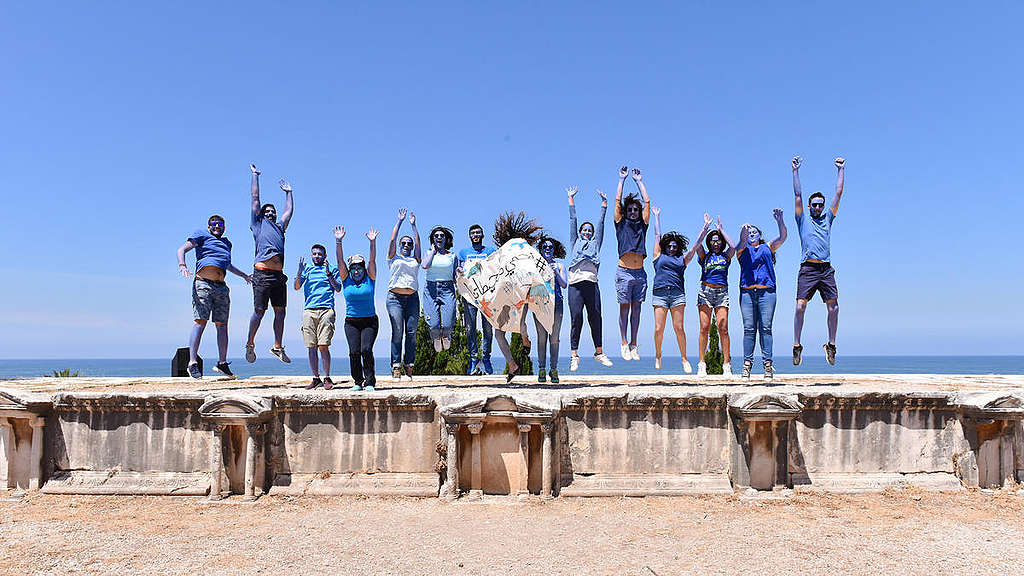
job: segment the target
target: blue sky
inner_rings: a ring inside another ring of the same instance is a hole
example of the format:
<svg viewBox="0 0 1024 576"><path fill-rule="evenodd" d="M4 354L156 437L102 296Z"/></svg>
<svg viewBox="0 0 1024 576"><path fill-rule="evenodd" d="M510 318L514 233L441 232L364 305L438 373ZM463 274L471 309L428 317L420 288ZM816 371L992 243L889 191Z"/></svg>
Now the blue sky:
<svg viewBox="0 0 1024 576"><path fill-rule="evenodd" d="M414 209L424 230L440 222L457 230L462 246L470 223L490 224L503 209L524 209L565 239L567 223L564 187L579 184L581 217L597 215L596 187L613 195L618 165L639 166L666 226L694 236L704 211L721 216L732 235L745 220L772 231L771 208L783 207L792 236L778 253L779 303L775 321L776 350L785 355L790 345L799 242L795 233L789 159L801 153L804 191L833 191L836 154L848 158L846 193L834 228L832 252L841 290L840 352L851 354L1018 354L1024 330L1014 303L1024 276L1011 243L1021 212L1021 49L1016 28L1024 12L1016 3L816 4L738 4L470 3L449 4L111 3L94 4L6 3L0 10L0 119L0 169L4 177L7 239L0 248L0 357L166 357L185 342L191 321L190 283L177 275L174 251L212 212L225 215L237 266L251 268L253 246L247 223L249 161L262 167L266 201L284 202L273 182L286 177L295 186L295 214L288 235L287 274L315 241L327 244L335 223L349 229L348 251L366 251L361 233L371 225L383 230L381 251L399 206ZM248 286L232 278L231 356L240 356L252 299ZM602 253L606 346L615 351L614 241ZM300 293L291 292L285 344L301 358ZM824 340L824 306L816 301L809 309L804 342L815 351ZM651 355L652 313L644 306L641 352ZM696 356L696 309L686 308L690 356ZM687 293L694 304L699 273L687 270ZM738 356L741 323L737 306L730 317ZM264 350L272 340L268 321L256 342ZM377 354L386 355L389 329L377 341ZM203 345L208 356L216 346L211 333ZM334 353L346 353L340 336Z"/></svg>

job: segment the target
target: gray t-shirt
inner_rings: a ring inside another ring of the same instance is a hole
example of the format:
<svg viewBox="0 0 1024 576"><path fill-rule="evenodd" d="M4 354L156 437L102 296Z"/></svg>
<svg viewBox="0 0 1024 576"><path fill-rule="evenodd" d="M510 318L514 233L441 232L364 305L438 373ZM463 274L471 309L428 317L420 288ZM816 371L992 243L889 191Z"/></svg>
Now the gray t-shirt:
<svg viewBox="0 0 1024 576"><path fill-rule="evenodd" d="M253 233L255 244L255 262L262 262L279 255L284 260L284 229L278 222L268 220L261 215L254 215L250 228Z"/></svg>

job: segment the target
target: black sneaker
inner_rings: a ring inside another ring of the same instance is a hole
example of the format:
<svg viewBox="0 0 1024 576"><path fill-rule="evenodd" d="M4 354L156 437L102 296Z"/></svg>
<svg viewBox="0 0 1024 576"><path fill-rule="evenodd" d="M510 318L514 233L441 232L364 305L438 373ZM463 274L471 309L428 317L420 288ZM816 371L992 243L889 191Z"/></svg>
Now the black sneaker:
<svg viewBox="0 0 1024 576"><path fill-rule="evenodd" d="M542 383L546 382L546 373L544 369L540 369L538 373L538 382Z"/></svg>
<svg viewBox="0 0 1024 576"><path fill-rule="evenodd" d="M231 377L235 377L229 366L230 362L218 362L213 369L214 371L226 376Z"/></svg>
<svg viewBox="0 0 1024 576"><path fill-rule="evenodd" d="M803 349L802 345L794 345L792 353L792 361L794 366L799 366L802 361L802 351Z"/></svg>
<svg viewBox="0 0 1024 576"><path fill-rule="evenodd" d="M313 377L311 381L305 388L307 390L311 390L319 387L323 384L319 377Z"/></svg>
<svg viewBox="0 0 1024 576"><path fill-rule="evenodd" d="M835 344L831 343L825 343L824 348L827 362L831 365L835 365L837 349Z"/></svg>
<svg viewBox="0 0 1024 576"><path fill-rule="evenodd" d="M202 378L202 373L199 367L198 363L190 363L187 368L189 375L195 379L199 379Z"/></svg>
<svg viewBox="0 0 1024 576"><path fill-rule="evenodd" d="M741 375L741 379L749 381L751 375L752 365L753 365L752 361L744 360L743 367Z"/></svg>
<svg viewBox="0 0 1024 576"><path fill-rule="evenodd" d="M768 382L773 382L774 372L773 364L771 360L764 360L764 370L763 381Z"/></svg>
<svg viewBox="0 0 1024 576"><path fill-rule="evenodd" d="M551 383L559 383L559 377L557 369L552 369L549 374L550 378Z"/></svg>

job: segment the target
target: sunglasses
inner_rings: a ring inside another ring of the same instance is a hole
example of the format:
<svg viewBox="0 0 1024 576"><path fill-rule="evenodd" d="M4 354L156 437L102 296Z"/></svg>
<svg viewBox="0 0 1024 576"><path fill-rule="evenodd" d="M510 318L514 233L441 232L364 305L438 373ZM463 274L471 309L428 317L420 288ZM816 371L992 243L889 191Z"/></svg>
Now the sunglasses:
<svg viewBox="0 0 1024 576"><path fill-rule="evenodd" d="M405 246L413 246L414 244L413 242L409 241L400 242L400 245Z"/></svg>
<svg viewBox="0 0 1024 576"><path fill-rule="evenodd" d="M225 223L223 222L217 221L213 221L208 224L209 227L219 228L223 228L225 227Z"/></svg>
<svg viewBox="0 0 1024 576"><path fill-rule="evenodd" d="M811 207L816 208L823 208L825 204L823 203L813 203L812 202Z"/></svg>

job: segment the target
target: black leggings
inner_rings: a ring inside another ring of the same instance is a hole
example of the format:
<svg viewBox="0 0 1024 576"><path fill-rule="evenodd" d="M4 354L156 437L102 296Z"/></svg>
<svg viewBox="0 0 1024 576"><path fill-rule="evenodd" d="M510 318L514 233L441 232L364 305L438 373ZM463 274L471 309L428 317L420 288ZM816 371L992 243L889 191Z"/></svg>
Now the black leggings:
<svg viewBox="0 0 1024 576"><path fill-rule="evenodd" d="M356 385L375 386L375 371L373 351L373 346L377 336L379 325L377 315L370 317L347 317L344 324L344 329L349 348L350 368L352 378Z"/></svg>
<svg viewBox="0 0 1024 576"><path fill-rule="evenodd" d="M590 281L583 281L568 285L568 300L571 320L570 341L570 350L578 350L580 338L583 326L583 311L586 307L587 317L595 349L602 347L601 299L598 283Z"/></svg>

